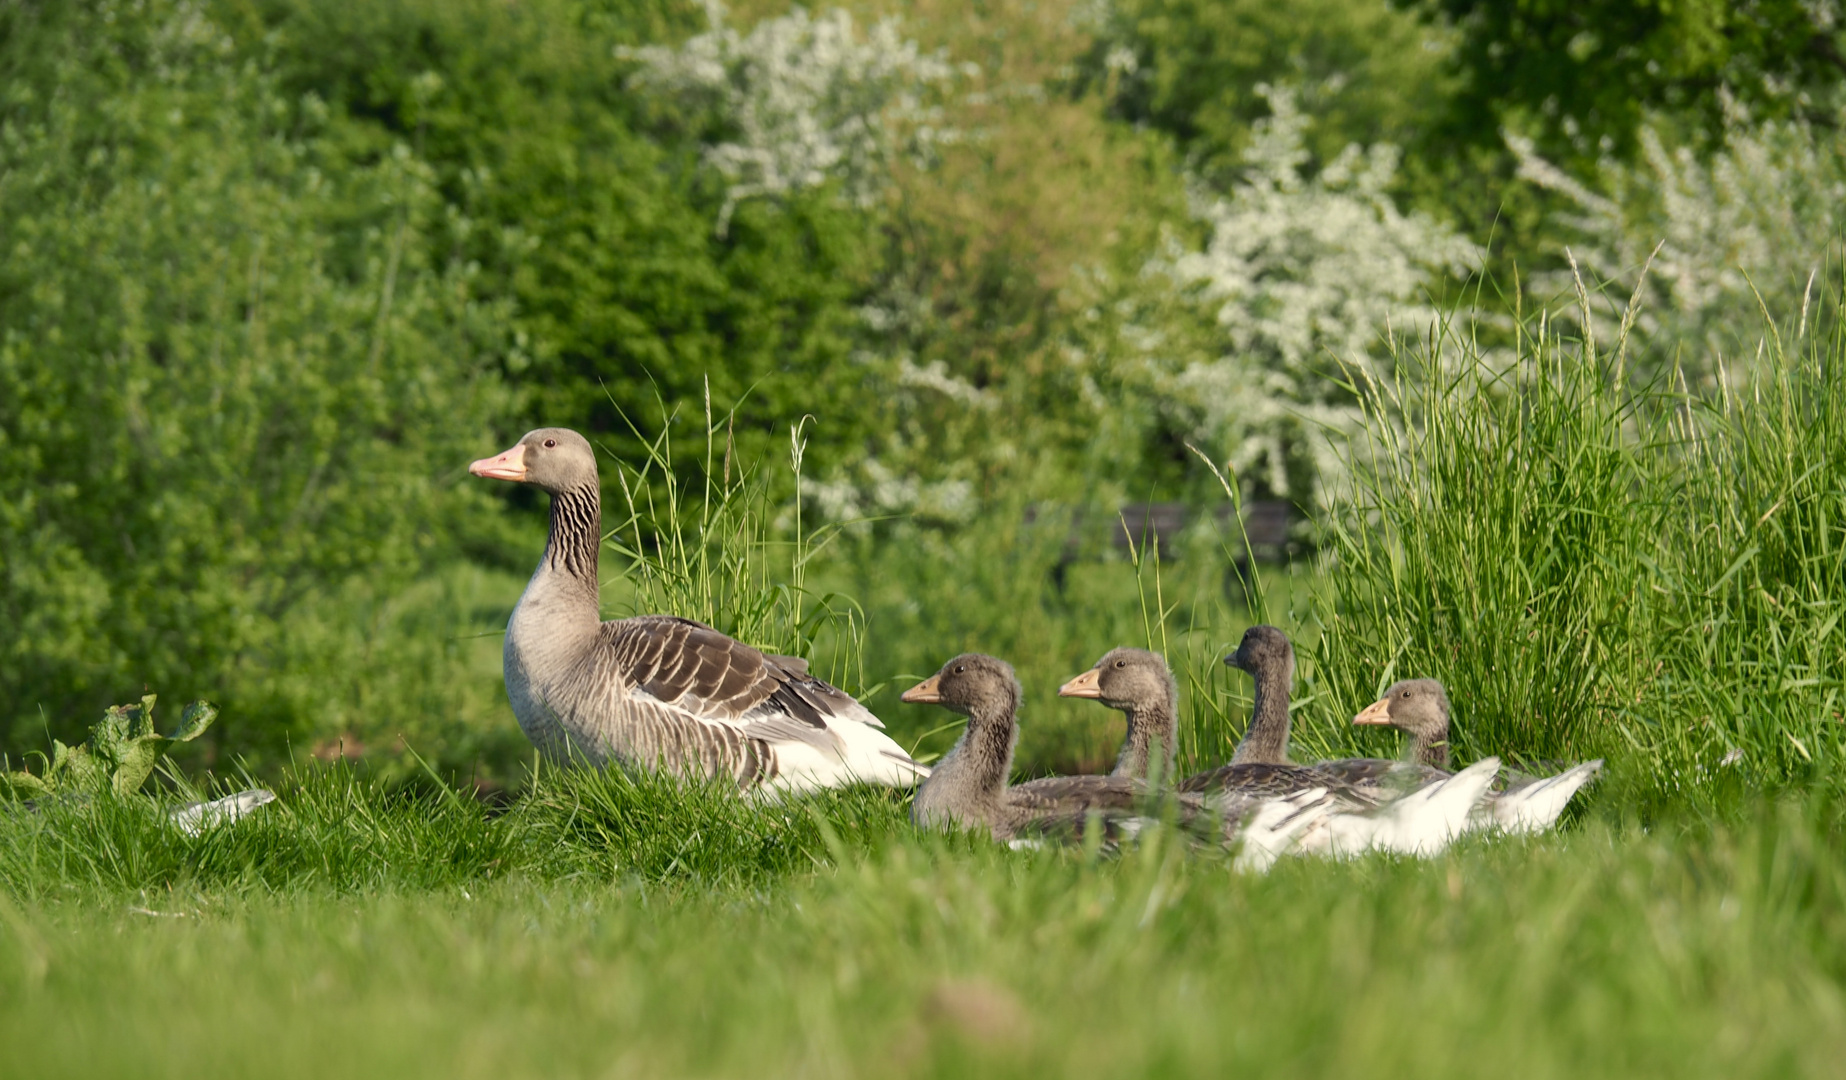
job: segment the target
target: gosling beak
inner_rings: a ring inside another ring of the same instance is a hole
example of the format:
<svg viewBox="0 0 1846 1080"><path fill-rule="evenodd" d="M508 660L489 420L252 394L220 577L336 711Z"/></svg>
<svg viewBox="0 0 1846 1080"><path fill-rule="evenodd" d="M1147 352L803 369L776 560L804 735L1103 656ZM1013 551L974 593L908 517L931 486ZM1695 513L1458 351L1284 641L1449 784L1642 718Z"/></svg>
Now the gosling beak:
<svg viewBox="0 0 1846 1080"><path fill-rule="evenodd" d="M938 703L942 700L940 690L940 674L932 676L900 695L900 700L907 703Z"/></svg>
<svg viewBox="0 0 1846 1080"><path fill-rule="evenodd" d="M1058 689L1059 696L1096 699L1100 699L1099 670L1094 668L1085 671L1066 682Z"/></svg>
<svg viewBox="0 0 1846 1080"><path fill-rule="evenodd" d="M470 473L476 476L518 482L526 481L526 467L524 461L525 447L524 443L520 443L496 456L475 461L469 467Z"/></svg>
<svg viewBox="0 0 1846 1080"><path fill-rule="evenodd" d="M1389 712L1390 698L1383 698L1369 705L1354 717L1353 724L1358 725L1389 725L1391 722Z"/></svg>

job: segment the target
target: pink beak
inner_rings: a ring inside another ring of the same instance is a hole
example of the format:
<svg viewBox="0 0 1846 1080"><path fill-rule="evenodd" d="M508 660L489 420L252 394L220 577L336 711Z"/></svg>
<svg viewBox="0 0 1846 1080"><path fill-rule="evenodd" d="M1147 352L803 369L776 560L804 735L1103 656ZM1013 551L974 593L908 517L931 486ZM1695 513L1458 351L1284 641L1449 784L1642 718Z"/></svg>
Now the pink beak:
<svg viewBox="0 0 1846 1080"><path fill-rule="evenodd" d="M470 473L476 476L518 482L526 481L526 468L524 462L525 444L520 443L496 456L475 461L469 467Z"/></svg>
<svg viewBox="0 0 1846 1080"><path fill-rule="evenodd" d="M1100 670L1094 668L1083 672L1069 680L1058 689L1059 696L1099 699L1101 695L1099 683Z"/></svg>

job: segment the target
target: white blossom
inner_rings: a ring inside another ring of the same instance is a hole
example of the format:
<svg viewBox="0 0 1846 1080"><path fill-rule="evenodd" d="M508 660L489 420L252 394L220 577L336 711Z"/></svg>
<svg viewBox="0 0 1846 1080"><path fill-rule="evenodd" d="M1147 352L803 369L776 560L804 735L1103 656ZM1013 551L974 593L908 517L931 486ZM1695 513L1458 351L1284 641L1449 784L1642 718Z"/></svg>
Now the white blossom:
<svg viewBox="0 0 1846 1080"><path fill-rule="evenodd" d="M1537 155L1530 141L1507 134L1523 179L1565 196L1575 209L1557 222L1591 289L1613 282L1609 295L1591 305L1592 331L1601 344L1615 341L1642 268L1648 267L1630 341L1645 340L1660 362L1677 362L1691 380L1715 381L1724 358L1751 353L1766 331L1762 318L1765 309L1795 335L1804 329L1802 313L1818 299L1809 290L1823 279L1828 254L1846 226L1846 150L1833 135L1800 122L1755 123L1733 104L1728 110L1723 145L1703 158L1686 146L1672 146L1651 124L1640 131L1640 157L1633 166L1605 160L1595 180L1609 195L1598 194ZM1567 270L1536 280L1538 289L1564 297L1576 288ZM1564 305L1561 315L1581 320L1577 305Z"/></svg>
<svg viewBox="0 0 1846 1080"><path fill-rule="evenodd" d="M881 20L862 36L848 13L836 8L813 18L803 9L762 21L744 34L726 24L723 4L707 0L710 29L677 47L655 46L619 50L618 56L639 62L632 87L714 107L729 135L705 148L705 161L730 182L717 227L723 233L738 202L753 197L783 195L839 179L848 197L863 205L876 197L894 154L927 155L932 148L953 138L928 100L931 87L949 80L955 71L941 55L928 54L901 36L896 19Z"/></svg>
<svg viewBox="0 0 1846 1080"><path fill-rule="evenodd" d="M1433 274L1467 275L1480 265L1477 247L1449 226L1420 213L1401 213L1388 193L1400 155L1394 145L1350 146L1314 176L1303 177L1305 120L1287 89L1263 87L1273 115L1256 124L1242 179L1223 197L1195 197L1195 213L1211 227L1204 250L1170 253L1153 268L1197 289L1199 300L1214 307L1226 351L1216 360L1190 363L1161 387L1178 411L1190 417L1194 437L1213 447L1239 473L1257 472L1277 493L1291 494L1287 467L1288 441L1303 442L1322 476L1336 482L1343 468L1326 435L1354 429L1361 421L1359 408L1334 374L1342 369L1363 380L1387 361L1393 326L1419 336L1442 318L1424 295Z"/></svg>

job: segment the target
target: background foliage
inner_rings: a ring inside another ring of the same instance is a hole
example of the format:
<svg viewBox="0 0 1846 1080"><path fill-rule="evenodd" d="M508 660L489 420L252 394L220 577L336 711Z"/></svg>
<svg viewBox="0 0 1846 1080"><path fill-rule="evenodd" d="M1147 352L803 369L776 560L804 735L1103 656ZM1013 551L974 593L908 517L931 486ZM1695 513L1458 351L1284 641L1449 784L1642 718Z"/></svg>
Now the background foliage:
<svg viewBox="0 0 1846 1080"><path fill-rule="evenodd" d="M1304 747L1349 746L1343 717L1395 663L1416 663L1487 696L1474 746L1528 754L1675 750L1683 771L1742 746L1771 781L1808 768L1837 679L1836 626L1816 589L1833 554L1830 368L1839 289L1826 258L1840 226L1837 23L1826 4L1561 9L1317 0L1306 8L1168 0L1062 3L859 0L809 11L766 0L726 8L671 0L389 0L356 8L317 0L21 1L0 17L0 736L11 754L77 735L103 707L143 693L218 700L225 716L190 753L265 769L289 754L367 755L408 770L407 746L454 773L507 783L526 752L499 696L497 635L540 541L542 497L469 482L462 467L540 422L581 427L602 447L611 525L608 610L681 605L826 662L912 738L937 723L894 704L893 680L970 646L1012 655L1030 685L1025 768L1072 768L1106 757L1114 721L1048 689L1123 640L1159 643L1186 669L1191 754L1215 754L1241 723L1243 685L1215 661L1249 620L1282 621L1305 642ZM1226 568L1237 539L1210 525L1132 562L1101 531L1126 501L1286 497L1306 515L1297 564L1242 584ZM1511 532L1417 533L1415 490ZM1772 622L1758 595L1820 612L1768 660L1755 651ZM1549 506L1545 475L1583 496L1553 547L1525 547ZM1518 633L1590 634L1620 663L1532 651ZM1701 684L1691 628L1711 622L1739 662ZM1672 604L1611 608L1631 574L1659 583ZM1499 644L1470 658L1415 651L1448 632ZM1640 538L1597 517L1640 502L1660 533ZM1666 704L1616 721L1610 702L1658 692ZM1492 608L1453 625L1463 595Z"/></svg>

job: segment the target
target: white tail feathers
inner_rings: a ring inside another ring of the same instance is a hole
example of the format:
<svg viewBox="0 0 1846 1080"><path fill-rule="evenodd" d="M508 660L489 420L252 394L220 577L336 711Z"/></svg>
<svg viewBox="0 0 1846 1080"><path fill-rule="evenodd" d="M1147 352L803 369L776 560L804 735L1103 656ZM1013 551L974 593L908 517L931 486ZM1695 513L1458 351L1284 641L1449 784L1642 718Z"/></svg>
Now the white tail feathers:
<svg viewBox="0 0 1846 1080"><path fill-rule="evenodd" d="M1491 812L1492 821L1501 829L1510 833L1536 833L1551 827L1575 793L1599 773L1604 763L1600 758L1573 767L1562 773L1507 790L1488 802L1485 808Z"/></svg>
<svg viewBox="0 0 1846 1080"><path fill-rule="evenodd" d="M776 792L791 793L862 783L902 787L911 786L930 775L929 768L912 760L899 745L875 726L851 720L834 720L829 726L835 745L828 750L793 739L777 745L780 773L764 786Z"/></svg>
<svg viewBox="0 0 1846 1080"><path fill-rule="evenodd" d="M1375 850L1426 857L1436 854L1468 827L1469 813L1486 792L1498 770L1499 760L1491 756L1444 780L1429 784L1378 809L1366 812L1342 811L1327 815L1323 826L1302 836L1300 850L1337 857Z"/></svg>
<svg viewBox="0 0 1846 1080"><path fill-rule="evenodd" d="M1487 792L1499 770L1499 758L1488 757L1447 778L1425 786L1374 810L1357 810L1319 786L1260 803L1235 825L1226 823L1225 840L1237 842L1236 870L1265 874L1281 856L1292 853L1342 857L1376 850L1422 857L1435 856L1469 828L1498 828L1510 833L1537 833L1552 826L1572 797L1603 768L1601 759L1585 762L1555 776L1539 779L1491 797ZM1116 821L1123 840L1135 838L1150 821L1132 818ZM1013 841L1014 848L1039 847L1040 841Z"/></svg>
<svg viewBox="0 0 1846 1080"><path fill-rule="evenodd" d="M1265 873L1281 855L1290 850L1305 832L1323 825L1336 806L1324 787L1315 787L1295 793L1287 797L1266 801L1247 817L1235 833L1241 845L1233 864L1238 871Z"/></svg>

